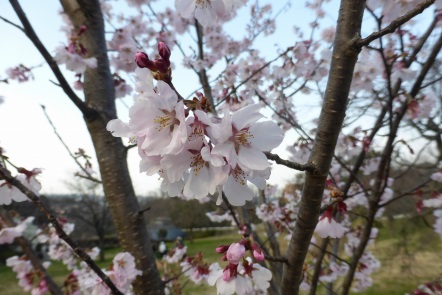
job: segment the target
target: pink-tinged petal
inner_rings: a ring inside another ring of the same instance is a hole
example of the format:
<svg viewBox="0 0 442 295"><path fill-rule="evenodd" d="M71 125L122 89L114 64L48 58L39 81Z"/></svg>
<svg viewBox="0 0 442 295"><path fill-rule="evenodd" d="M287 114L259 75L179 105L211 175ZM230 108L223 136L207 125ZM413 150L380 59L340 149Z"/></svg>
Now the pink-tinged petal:
<svg viewBox="0 0 442 295"><path fill-rule="evenodd" d="M249 132L254 135L249 139L251 146L256 148L262 151L269 151L276 147L280 145L284 138L284 133L282 129L278 127L278 125L272 121L265 121L263 122L259 122L255 124L250 127Z"/></svg>
<svg viewBox="0 0 442 295"><path fill-rule="evenodd" d="M247 178L247 180L254 184L257 188L261 189L265 189L266 187L266 179L269 179L270 175L270 167L264 170L254 170L250 171L249 175Z"/></svg>
<svg viewBox="0 0 442 295"><path fill-rule="evenodd" d="M266 156L265 157L264 153L254 148L251 148L243 146L239 149L238 156L238 160L241 164L249 169L254 170L263 170L269 167L269 163Z"/></svg>
<svg viewBox="0 0 442 295"><path fill-rule="evenodd" d="M233 124L238 131L250 126L260 119L264 117L261 113L259 113L260 108L260 104L254 104L242 108L239 110L233 113L232 118L232 120Z"/></svg>
<svg viewBox="0 0 442 295"><path fill-rule="evenodd" d="M225 4L223 0L215 0L210 2L212 7L213 12L214 12L217 17L221 17L225 15L226 11L226 9Z"/></svg>
<svg viewBox="0 0 442 295"><path fill-rule="evenodd" d="M212 10L211 8L207 7L202 8L199 6L197 6L195 10L195 17L202 26L205 27L212 25L216 23L216 16Z"/></svg>
<svg viewBox="0 0 442 295"><path fill-rule="evenodd" d="M247 185L247 181L244 182L246 183L241 183L235 180L234 177L230 176L229 177L225 185L224 184L223 190L231 205L236 206L241 206L245 205L245 202L253 199L254 195L252 191Z"/></svg>
<svg viewBox="0 0 442 295"><path fill-rule="evenodd" d="M142 172L146 172L147 176L151 176L158 172L161 168L160 162L161 158L161 156L143 156L139 164L139 171Z"/></svg>
<svg viewBox="0 0 442 295"><path fill-rule="evenodd" d="M184 124L180 124L179 126L175 125L175 128L172 133L170 137L170 141L169 145L164 148L160 153L161 155L172 154L177 154L182 151L183 148L188 138L187 133L187 129L185 125Z"/></svg>
<svg viewBox="0 0 442 295"><path fill-rule="evenodd" d="M192 155L189 151L184 151L177 155L165 155L161 161L161 166L164 170L170 183L173 183L182 179L184 173L190 166L192 159Z"/></svg>
<svg viewBox="0 0 442 295"><path fill-rule="evenodd" d="M236 290L235 290L237 294L255 294L255 292L252 285L252 281L249 277L241 276L237 276L235 280L236 282Z"/></svg>
<svg viewBox="0 0 442 295"><path fill-rule="evenodd" d="M184 18L190 18L192 15L195 9L196 0L175 0L175 7L178 13Z"/></svg>
<svg viewBox="0 0 442 295"><path fill-rule="evenodd" d="M223 270L218 263L212 263L209 268L210 272L208 276L207 281L210 286L214 286L219 278L222 277L223 273Z"/></svg>
<svg viewBox="0 0 442 295"><path fill-rule="evenodd" d="M224 167L211 167L210 170L211 180L209 184L209 194L215 194L215 191L216 193L218 187L226 182L228 178L230 167L226 166L222 166Z"/></svg>
<svg viewBox="0 0 442 295"><path fill-rule="evenodd" d="M232 128L232 124L231 117L228 111L229 110L225 110L221 123L219 126L218 132L218 136L215 137L216 141L221 143L227 141L233 135ZM213 135L215 136L215 132Z"/></svg>
<svg viewBox="0 0 442 295"><path fill-rule="evenodd" d="M214 146L213 150L212 151L212 155L216 155L220 156L225 157L227 161L230 165L231 167L235 167L237 162L237 157L234 149L234 145L233 142L227 141L229 142L220 143Z"/></svg>
<svg viewBox="0 0 442 295"><path fill-rule="evenodd" d="M343 235L345 231L345 227L343 227L340 223L336 222L333 218L324 218L320 219L317 225L315 230L318 235L322 238L330 237L331 238L341 238Z"/></svg>
<svg viewBox="0 0 442 295"><path fill-rule="evenodd" d="M157 92L155 96L154 94L156 101L156 106L157 108L162 110L173 111L175 107L177 104L178 98L176 93L171 88L168 84L163 81L158 81L157 84Z"/></svg>
<svg viewBox="0 0 442 295"><path fill-rule="evenodd" d="M116 119L109 121L106 127L107 130L111 132L114 137L129 137L133 136L130 126L119 119Z"/></svg>
<svg viewBox="0 0 442 295"><path fill-rule="evenodd" d="M141 146L141 148L145 150L146 155L150 156L161 155L164 150L165 147L170 144L170 141L171 137L170 133L167 129L163 129L163 130L155 132L156 130L154 131L150 134L146 134L146 136Z"/></svg>
<svg viewBox="0 0 442 295"><path fill-rule="evenodd" d="M189 198L193 198L200 199L208 195L208 189L210 178L208 168L204 167L196 173L193 168L191 169L189 177L185 184L183 192L184 196Z"/></svg>
<svg viewBox="0 0 442 295"><path fill-rule="evenodd" d="M170 197L177 197L182 195L182 191L184 186L184 182L181 180L173 183L169 183L167 179L165 177L162 182L160 187L163 192L167 192Z"/></svg>

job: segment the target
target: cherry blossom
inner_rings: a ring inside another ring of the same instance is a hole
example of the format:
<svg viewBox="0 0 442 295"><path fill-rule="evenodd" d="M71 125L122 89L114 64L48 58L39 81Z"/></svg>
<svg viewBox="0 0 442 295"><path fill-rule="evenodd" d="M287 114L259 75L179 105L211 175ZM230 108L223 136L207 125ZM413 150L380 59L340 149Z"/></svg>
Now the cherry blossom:
<svg viewBox="0 0 442 295"><path fill-rule="evenodd" d="M88 58L84 58L80 55L75 52L71 52L63 46L56 48L56 52L54 57L55 61L59 64L65 64L67 69L74 72L78 74L83 74L87 68L96 68L97 64L97 61L95 57Z"/></svg>
<svg viewBox="0 0 442 295"><path fill-rule="evenodd" d="M207 282L208 277L210 273L209 266L205 261L204 263L203 257L201 251L195 256L191 256L186 258L180 265L185 276L186 276L196 284L199 285L203 282Z"/></svg>
<svg viewBox="0 0 442 295"><path fill-rule="evenodd" d="M183 18L189 18L194 16L204 27L215 24L216 20L221 17L226 13L224 1L222 0L175 0L175 8L180 14Z"/></svg>
<svg viewBox="0 0 442 295"><path fill-rule="evenodd" d="M0 205L9 205L12 201L21 202L28 200L27 196L14 186L9 183L5 180L1 180L0 183ZM30 171L23 168L21 168L20 173L22 173L15 177L26 187L38 195L41 188L41 185L35 177L43 171L40 169L34 169Z"/></svg>
<svg viewBox="0 0 442 295"><path fill-rule="evenodd" d="M324 238L328 237L333 238L342 238L346 230L346 229L342 224L337 222L332 216L333 208L329 207L325 213L319 217L319 221L316 227L315 231L320 237Z"/></svg>
<svg viewBox="0 0 442 295"><path fill-rule="evenodd" d="M20 237L26 229L28 225L32 223L35 218L33 217L28 217L20 223L13 227L7 227L2 225L1 218L0 221L0 244L11 244L14 240L16 237Z"/></svg>

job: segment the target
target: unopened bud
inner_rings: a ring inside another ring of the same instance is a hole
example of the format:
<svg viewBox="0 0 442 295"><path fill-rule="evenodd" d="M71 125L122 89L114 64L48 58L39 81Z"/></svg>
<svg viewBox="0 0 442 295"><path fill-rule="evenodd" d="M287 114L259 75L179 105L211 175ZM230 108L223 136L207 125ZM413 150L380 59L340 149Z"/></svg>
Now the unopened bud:
<svg viewBox="0 0 442 295"><path fill-rule="evenodd" d="M150 68L152 65L152 61L150 61L147 54L143 52L137 52L135 56L135 61L138 67L143 68Z"/></svg>
<svg viewBox="0 0 442 295"><path fill-rule="evenodd" d="M224 253L228 250L229 246L225 245L220 245L222 246L218 246L216 249L216 252L220 254Z"/></svg>
<svg viewBox="0 0 442 295"><path fill-rule="evenodd" d="M166 44L162 42L158 42L158 48L159 54L163 60L167 62L168 68L170 65L170 60L171 52L169 48Z"/></svg>
<svg viewBox="0 0 442 295"><path fill-rule="evenodd" d="M252 252L255 259L259 261L263 261L265 258L265 256L263 252L259 246L255 243L253 243L251 247L252 248Z"/></svg>

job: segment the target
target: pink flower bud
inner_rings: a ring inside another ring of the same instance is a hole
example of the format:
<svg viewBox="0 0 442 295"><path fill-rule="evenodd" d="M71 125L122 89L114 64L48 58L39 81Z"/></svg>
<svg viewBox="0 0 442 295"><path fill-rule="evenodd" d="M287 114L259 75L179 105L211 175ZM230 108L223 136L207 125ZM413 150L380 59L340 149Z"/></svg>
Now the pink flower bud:
<svg viewBox="0 0 442 295"><path fill-rule="evenodd" d="M226 256L226 257L228 261L232 264L236 264L237 265L243 257L245 253L245 247L239 243L233 243L233 245L232 243L227 251Z"/></svg>
<svg viewBox="0 0 442 295"><path fill-rule="evenodd" d="M163 60L165 60L168 65L169 67L170 65L170 60L171 52L169 48L166 44L162 42L158 42L158 48L159 54Z"/></svg>
<svg viewBox="0 0 442 295"><path fill-rule="evenodd" d="M265 258L264 254L260 247L255 243L253 243L252 246L251 246L254 258L259 261L263 261Z"/></svg>
<svg viewBox="0 0 442 295"><path fill-rule="evenodd" d="M146 53L142 52L137 52L135 56L135 61L138 67L143 68L149 68L151 71L153 66L153 62L149 60L148 56Z"/></svg>
<svg viewBox="0 0 442 295"><path fill-rule="evenodd" d="M216 249L216 252L220 254L224 253L228 250L229 246L225 245L220 245L222 246L218 246Z"/></svg>

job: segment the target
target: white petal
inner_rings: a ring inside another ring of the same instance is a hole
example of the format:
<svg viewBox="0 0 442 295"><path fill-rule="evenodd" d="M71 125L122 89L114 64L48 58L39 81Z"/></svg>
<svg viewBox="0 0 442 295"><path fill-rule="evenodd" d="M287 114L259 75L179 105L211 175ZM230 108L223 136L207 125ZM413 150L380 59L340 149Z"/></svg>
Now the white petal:
<svg viewBox="0 0 442 295"><path fill-rule="evenodd" d="M253 134L253 137L249 139L252 146L262 151L269 151L276 147L280 145L284 137L284 134L282 130L275 122L271 121L266 121L262 122L259 122L251 126L249 130L250 133Z"/></svg>
<svg viewBox="0 0 442 295"><path fill-rule="evenodd" d="M263 117L265 117L260 113L259 112L260 108L260 104L254 104L242 108L239 110L233 113L232 118L232 120L233 124L238 131L250 126Z"/></svg>
<svg viewBox="0 0 442 295"><path fill-rule="evenodd" d="M126 123L122 121L119 119L114 119L110 121L109 121L106 127L107 130L111 132L114 137L128 137L133 136L130 126Z"/></svg>
<svg viewBox="0 0 442 295"><path fill-rule="evenodd" d="M191 169L189 177L184 187L183 193L185 197L200 199L207 196L209 188L208 188L210 180L208 168L204 167L197 173L193 170L195 169Z"/></svg>
<svg viewBox="0 0 442 295"><path fill-rule="evenodd" d="M248 168L252 170L263 170L269 167L269 163L266 156L265 157L264 153L254 148L251 148L243 146L239 149L238 156L238 161L243 165Z"/></svg>
<svg viewBox="0 0 442 295"><path fill-rule="evenodd" d="M247 186L247 182L244 183L246 184L242 184L238 182L231 176L230 175L226 183L223 188L223 190L231 205L236 206L243 206L248 199L249 201L253 199L254 195L251 189Z"/></svg>

